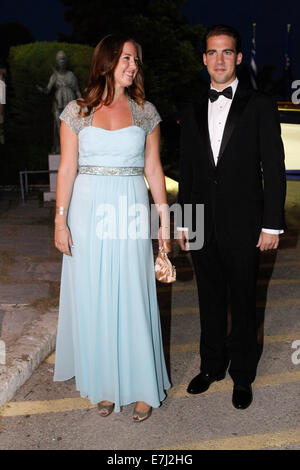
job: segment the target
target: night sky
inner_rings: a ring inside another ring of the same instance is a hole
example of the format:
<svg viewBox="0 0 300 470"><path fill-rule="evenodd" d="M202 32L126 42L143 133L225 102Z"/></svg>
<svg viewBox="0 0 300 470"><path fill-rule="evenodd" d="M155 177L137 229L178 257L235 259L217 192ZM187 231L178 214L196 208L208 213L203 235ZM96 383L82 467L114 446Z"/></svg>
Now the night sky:
<svg viewBox="0 0 300 470"><path fill-rule="evenodd" d="M232 0L227 1L221 0L190 0L187 6L182 9L191 24L200 23L206 26L218 23L230 24L238 29L242 33L243 43L244 62L249 63L250 55L252 28L252 23L257 22L256 33L257 63L258 67L272 65L276 67L272 78L277 78L281 75L284 65L284 59L286 36L286 24L291 22L291 45L290 54L294 79L300 79L300 0L286 0L278 3L273 0L254 0L250 1ZM37 40L56 40L58 31L70 33L70 26L63 20L63 7L59 0L11 0L7 1L1 0L0 17L0 23L8 21L18 21L26 25L33 33Z"/></svg>

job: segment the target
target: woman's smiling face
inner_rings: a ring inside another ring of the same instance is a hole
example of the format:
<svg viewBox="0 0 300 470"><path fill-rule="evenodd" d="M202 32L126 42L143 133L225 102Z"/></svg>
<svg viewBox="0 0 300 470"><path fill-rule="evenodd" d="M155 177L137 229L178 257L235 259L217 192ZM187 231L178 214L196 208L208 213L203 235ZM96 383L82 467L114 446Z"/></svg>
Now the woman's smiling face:
<svg viewBox="0 0 300 470"><path fill-rule="evenodd" d="M116 67L114 72L115 84L124 87L129 87L133 82L138 70L138 64L139 60L137 55L137 51L135 45L131 42L125 42L122 51L119 61Z"/></svg>

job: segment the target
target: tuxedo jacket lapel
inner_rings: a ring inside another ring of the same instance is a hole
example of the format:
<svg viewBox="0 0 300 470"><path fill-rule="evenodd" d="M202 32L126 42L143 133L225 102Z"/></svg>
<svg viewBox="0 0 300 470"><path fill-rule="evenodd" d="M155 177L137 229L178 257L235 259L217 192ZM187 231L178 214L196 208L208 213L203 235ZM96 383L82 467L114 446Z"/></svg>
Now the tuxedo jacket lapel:
<svg viewBox="0 0 300 470"><path fill-rule="evenodd" d="M215 163L212 150L209 133L208 124L208 90L203 95L201 101L195 104L195 111L196 119L201 137L204 143L205 149L211 163L215 168Z"/></svg>
<svg viewBox="0 0 300 470"><path fill-rule="evenodd" d="M239 121L240 117L244 110L251 96L251 90L247 89L243 89L243 88L239 83L231 105L226 122L223 135L219 153L218 164L220 161L224 153L226 147L231 137L235 127Z"/></svg>

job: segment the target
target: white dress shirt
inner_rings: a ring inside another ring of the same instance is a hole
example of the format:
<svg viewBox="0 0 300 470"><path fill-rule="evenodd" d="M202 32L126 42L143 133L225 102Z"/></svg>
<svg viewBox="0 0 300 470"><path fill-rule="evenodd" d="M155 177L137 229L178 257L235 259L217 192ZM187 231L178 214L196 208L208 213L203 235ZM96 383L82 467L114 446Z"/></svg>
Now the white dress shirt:
<svg viewBox="0 0 300 470"><path fill-rule="evenodd" d="M216 166L218 161L219 153L224 131L225 126L228 115L238 84L238 78L234 78L236 79L229 85L232 89L232 99L228 98L221 94L216 101L212 102L208 99L208 125L210 141L214 159ZM262 231L271 234L277 235L284 232L281 230L267 229L263 228ZM189 230L185 227L177 227L177 230L182 230L186 231ZM217 91L224 91L222 90L217 90L211 86L211 89L215 89Z"/></svg>
<svg viewBox="0 0 300 470"><path fill-rule="evenodd" d="M219 154L221 144L225 126L229 111L231 106L232 100L236 91L238 84L238 79L236 78L230 85L232 89L232 99L227 99L224 95L220 95L216 101L212 102L208 99L208 126L211 146L215 163L217 165ZM218 91L223 91L221 90L217 90L211 86L211 89Z"/></svg>

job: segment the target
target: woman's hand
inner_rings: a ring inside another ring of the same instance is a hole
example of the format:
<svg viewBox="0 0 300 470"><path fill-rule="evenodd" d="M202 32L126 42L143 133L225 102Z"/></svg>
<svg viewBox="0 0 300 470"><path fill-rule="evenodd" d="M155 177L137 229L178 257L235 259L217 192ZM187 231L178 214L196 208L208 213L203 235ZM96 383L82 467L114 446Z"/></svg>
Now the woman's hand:
<svg viewBox="0 0 300 470"><path fill-rule="evenodd" d="M171 249L170 228L164 227L160 227L158 233L158 245L160 249L163 246L166 253L168 253L172 250Z"/></svg>
<svg viewBox="0 0 300 470"><path fill-rule="evenodd" d="M64 226L55 226L55 230L54 237L55 246L58 250L67 255L71 256L70 247L74 247L71 235L69 230L67 226L66 225Z"/></svg>

